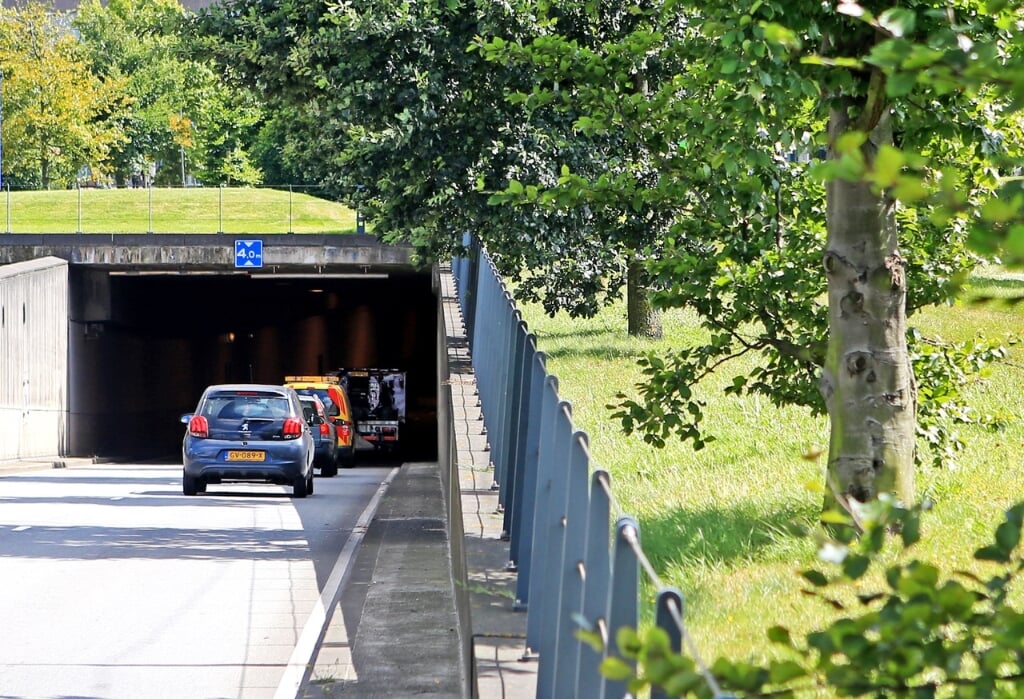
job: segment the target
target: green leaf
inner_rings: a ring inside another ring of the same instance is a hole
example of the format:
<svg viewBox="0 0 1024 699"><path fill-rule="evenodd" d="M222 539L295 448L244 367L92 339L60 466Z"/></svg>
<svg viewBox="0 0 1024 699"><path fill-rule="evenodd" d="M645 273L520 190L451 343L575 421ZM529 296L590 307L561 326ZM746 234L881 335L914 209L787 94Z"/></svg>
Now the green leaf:
<svg viewBox="0 0 1024 699"><path fill-rule="evenodd" d="M628 663L620 658L614 656L610 656L603 659L599 667L602 675L608 679L615 681L625 681L633 677L635 674L633 667Z"/></svg>
<svg viewBox="0 0 1024 699"><path fill-rule="evenodd" d="M996 528L996 543L1001 549L1009 554L1020 544L1021 533L1020 525L1016 525L1005 521Z"/></svg>
<svg viewBox="0 0 1024 699"><path fill-rule="evenodd" d="M643 643L639 635L636 630L630 627L622 627L617 631L616 638L617 647L626 657L636 657L643 647Z"/></svg>
<svg viewBox="0 0 1024 699"><path fill-rule="evenodd" d="M685 670L676 672L667 679L662 686L665 692L668 696L679 697L687 696L689 692L693 691L704 685L706 681L704 677L698 673L691 670Z"/></svg>
<svg viewBox="0 0 1024 699"><path fill-rule="evenodd" d="M797 678L807 676L808 672L802 667L794 661L772 662L769 671L769 676L772 683L777 684L782 684Z"/></svg>
<svg viewBox="0 0 1024 699"><path fill-rule="evenodd" d="M916 16L913 11L905 8L892 8L882 12L878 19L878 24L883 28L896 37L902 37L913 32L916 21Z"/></svg>
<svg viewBox="0 0 1024 699"><path fill-rule="evenodd" d="M1010 557L1005 550L1000 549L996 547L983 547L974 552L974 557L980 561L993 561L997 563L1010 563Z"/></svg>
<svg viewBox="0 0 1024 699"><path fill-rule="evenodd" d="M823 587L829 584L828 578L820 572L815 570L806 570L801 573L802 577L816 587Z"/></svg>
<svg viewBox="0 0 1024 699"><path fill-rule="evenodd" d="M856 580L862 577L869 567L871 562L869 557L861 555L849 555L843 562L842 566L844 574L852 580Z"/></svg>
<svg viewBox="0 0 1024 699"><path fill-rule="evenodd" d="M887 144L883 144L875 158L874 167L874 176L876 185L881 188L889 188L898 183L900 174L905 162L902 152L898 149Z"/></svg>
<svg viewBox="0 0 1024 699"><path fill-rule="evenodd" d="M771 642L789 647L793 647L793 643L789 629L778 625L770 627L767 631L767 636Z"/></svg>

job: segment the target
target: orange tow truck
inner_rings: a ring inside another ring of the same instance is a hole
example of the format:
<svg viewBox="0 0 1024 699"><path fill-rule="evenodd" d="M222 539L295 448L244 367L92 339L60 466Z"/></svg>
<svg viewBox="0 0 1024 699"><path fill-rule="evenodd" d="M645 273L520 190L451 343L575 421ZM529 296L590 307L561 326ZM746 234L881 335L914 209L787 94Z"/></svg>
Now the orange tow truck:
<svg viewBox="0 0 1024 699"><path fill-rule="evenodd" d="M321 400L329 417L337 427L337 445L338 461L341 466L349 468L355 465L355 442L356 436L352 405L341 377L337 375L285 375L284 385L295 389L298 394L317 395Z"/></svg>

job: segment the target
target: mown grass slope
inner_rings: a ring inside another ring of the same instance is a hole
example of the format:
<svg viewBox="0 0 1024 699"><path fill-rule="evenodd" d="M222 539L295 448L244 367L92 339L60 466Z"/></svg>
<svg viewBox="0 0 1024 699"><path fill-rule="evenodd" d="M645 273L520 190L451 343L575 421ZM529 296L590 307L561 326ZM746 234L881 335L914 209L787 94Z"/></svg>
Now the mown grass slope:
<svg viewBox="0 0 1024 699"><path fill-rule="evenodd" d="M547 371L558 377L561 397L572 403L575 426L588 434L593 458L611 473L613 491L623 511L639 519L643 547L663 583L678 587L686 597L686 623L706 661L722 655L736 659L763 658L777 653L765 639L765 630L776 623L789 627L797 637L826 625L836 612L802 593L799 571L816 564L816 545L804 532L815 528L820 511L828 436L828 421L797 408L778 408L760 396L728 397L722 391L734 375L747 372L757 357L744 357L720 368L699 392L706 401L706 427L717 439L700 452L677 442L659 450L621 432L606 406L642 379L634 360L646 351L666 351L691 344L703 335L695 317L679 310L664 316L664 340L648 341L627 337L624 305L614 305L588 321L546 316L540 307L523 304L521 310L542 351L548 355ZM924 520L924 538L912 551L914 556L940 565L946 572L957 568L983 570L972 558L974 549L988 542L1006 507L1024 498L1024 482L1020 474L1024 441L1024 348L1013 346L1008 357L965 388L973 409L1000 417L1006 427L997 431L970 425L959 430L967 445L954 468L921 467L916 492L935 504ZM975 276L961 303L916 314L910 321L928 335L958 342L980 334L998 338L1022 330L1024 305L1004 300L1024 296L1024 275L992 270ZM650 596L641 607L649 612L654 602ZM864 582L864 588L882 584L875 578Z"/></svg>
<svg viewBox="0 0 1024 699"><path fill-rule="evenodd" d="M316 190L267 188L263 187L192 187L188 188L140 188L33 191L0 191L0 231L11 233L250 233L354 233L356 229L356 213L339 203L313 196Z"/></svg>

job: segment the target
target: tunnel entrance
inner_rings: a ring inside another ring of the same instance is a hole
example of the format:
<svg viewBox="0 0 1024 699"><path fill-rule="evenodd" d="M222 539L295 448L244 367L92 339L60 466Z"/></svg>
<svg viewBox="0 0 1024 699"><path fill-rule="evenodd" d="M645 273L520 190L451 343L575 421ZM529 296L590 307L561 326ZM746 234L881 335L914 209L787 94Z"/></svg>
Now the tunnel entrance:
<svg viewBox="0 0 1024 699"><path fill-rule="evenodd" d="M71 453L123 459L163 458L179 456L183 429L179 416L192 410L206 385L230 382L282 383L286 375L320 374L343 367L395 367L407 372L407 416L402 457L408 460L436 460L437 303L430 273L393 273L353 279L350 275L296 275L111 273L97 285L97 271L71 270L72 309L69 395L73 425Z"/></svg>

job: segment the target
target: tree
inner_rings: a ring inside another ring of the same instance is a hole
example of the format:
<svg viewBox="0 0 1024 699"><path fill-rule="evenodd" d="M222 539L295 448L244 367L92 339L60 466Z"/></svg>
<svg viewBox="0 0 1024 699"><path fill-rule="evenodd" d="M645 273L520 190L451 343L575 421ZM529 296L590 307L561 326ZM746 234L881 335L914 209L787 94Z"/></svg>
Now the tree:
<svg viewBox="0 0 1024 699"><path fill-rule="evenodd" d="M668 358L648 357L638 398L623 394L617 414L627 431L639 430L655 446L673 433L704 446L699 380L738 354L759 351L765 360L750 376L737 376L730 391L763 393L777 403L803 404L830 415L828 482L837 501L869 500L886 491L912 502L918 424L934 436L941 419L974 419L957 402L949 371L977 366L1000 352L984 342L975 347L909 346L907 318L918 306L951 300L958 276L977 259L964 248L964 223L929 216L929 210L902 205L903 192L892 185L901 164L892 141L928 154L935 166L953 174L962 201L976 201L995 185L987 152L1001 124L999 102L978 103L923 83L911 94L886 94L882 72L851 58L869 52L884 36L874 27L832 7L794 3L754 3L747 9L675 1L643 12L643 19L629 35L583 52L572 38L553 34L526 46L498 38L484 44L491 61L526 66L535 73L534 87L515 98L529 106L551 102L550 80L571 86L558 95L578 114L577 129L616 134L652 155L659 178L654 188L628 177L611 180L564 172L556 188L536 193L541 200L566 196L595 205L640 199L647 207L669 204L681 212L653 270L665 288L657 300L665 306L687 306L699 312L710 335L706 344L683 348ZM645 97L631 87L648 62L674 67ZM928 387L920 423L912 362L929 365L929 378L943 382ZM923 32L950 31L945 13L924 13ZM999 34L994 22L975 22L978 41ZM1020 129L1002 132L1006 148L1016 150ZM948 455L956 441L939 439L940 455Z"/></svg>
<svg viewBox="0 0 1024 699"><path fill-rule="evenodd" d="M119 107L119 80L102 81L93 75L88 59L68 29L66 15L50 11L42 4L32 3L5 10L0 17L0 65L3 71L3 117L4 173L18 184L48 188L53 184L64 187L75 182L81 169L87 167L102 173L109 153L120 141L120 134L99 117Z"/></svg>
<svg viewBox="0 0 1024 699"><path fill-rule="evenodd" d="M516 7L488 2L353 2L335 10L311 1L283 6L261 0L245 0L205 11L196 32L206 37L206 49L290 118L282 158L290 170L303 170L372 219L376 233L388 240L414 243L424 260L445 259L460 250L466 231L481 234L504 276L518 281L517 291L525 298L541 300L548 310L591 315L602 302L621 294L628 271L636 275L631 288L647 290L644 270L631 261L655 254L668 219L667 212L626 208L593 211L570 205L538 207L493 207L489 199L515 179L555 183L563 162L595 176L642 164L641 156L622 158L623 143L613 135L588 136L574 132L564 114L542 109L522 120L519 108L504 101L509 92L525 89L532 77L523 71L490 64L469 49L478 35L506 34L530 38L539 32L533 14ZM555 19L564 31L583 40L595 34L589 16L572 8ZM651 310L638 305L633 327L641 333L657 333ZM625 6L614 17L629 22ZM597 30L611 31L610 21Z"/></svg>
<svg viewBox="0 0 1024 699"><path fill-rule="evenodd" d="M112 153L114 177L120 184L146 178L151 170L156 172L156 182L184 184L186 167L201 179L220 182L231 173L233 182L257 183L261 178L258 169L253 166L249 152L264 114L250 94L236 91L206 64L190 55L185 32L188 13L177 0L86 0L80 3L73 23L99 77L119 80L123 83L126 97L123 110L106 115L109 122L124 133L124 141Z"/></svg>

